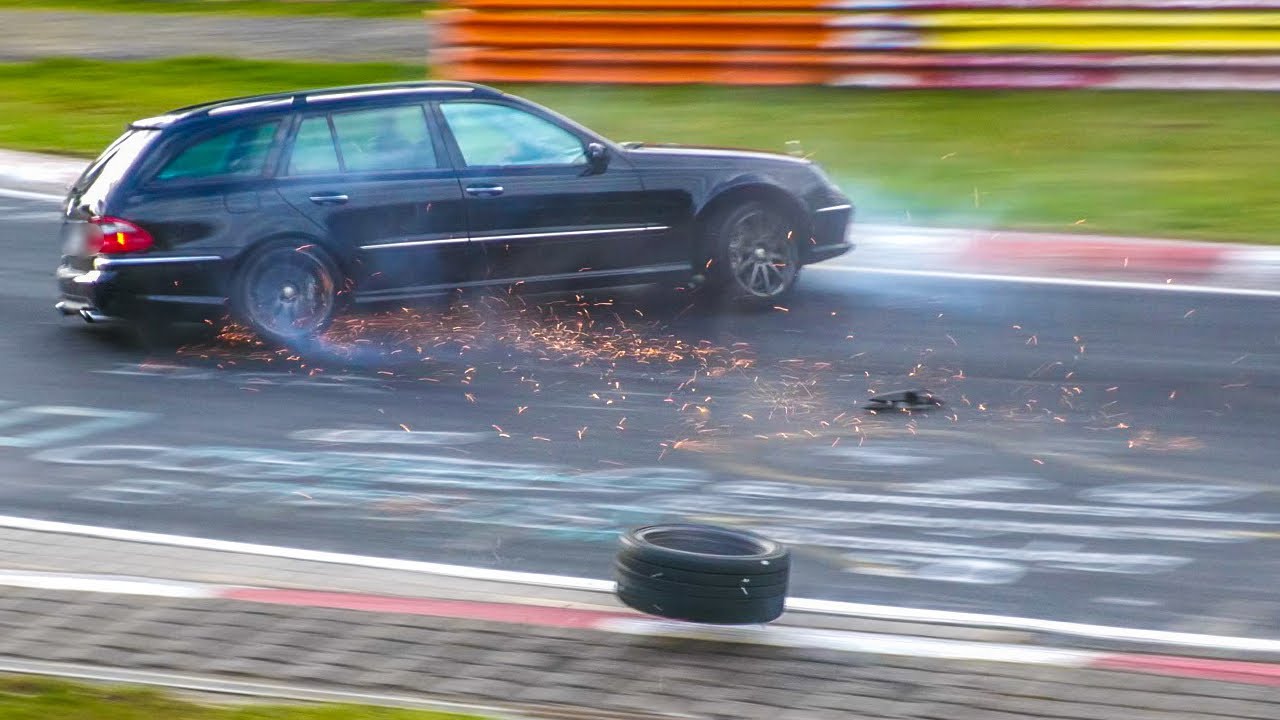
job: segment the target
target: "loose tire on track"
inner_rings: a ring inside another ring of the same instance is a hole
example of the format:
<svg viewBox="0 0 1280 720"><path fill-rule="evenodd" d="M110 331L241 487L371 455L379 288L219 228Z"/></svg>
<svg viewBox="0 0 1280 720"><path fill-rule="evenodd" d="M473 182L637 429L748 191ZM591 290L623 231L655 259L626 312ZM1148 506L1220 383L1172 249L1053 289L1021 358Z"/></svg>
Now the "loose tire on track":
<svg viewBox="0 0 1280 720"><path fill-rule="evenodd" d="M642 527L623 533L615 562L616 593L622 602L633 609L666 618L713 624L753 624L771 622L783 613L789 580L790 553L783 545L754 533L706 525L673 524Z"/></svg>

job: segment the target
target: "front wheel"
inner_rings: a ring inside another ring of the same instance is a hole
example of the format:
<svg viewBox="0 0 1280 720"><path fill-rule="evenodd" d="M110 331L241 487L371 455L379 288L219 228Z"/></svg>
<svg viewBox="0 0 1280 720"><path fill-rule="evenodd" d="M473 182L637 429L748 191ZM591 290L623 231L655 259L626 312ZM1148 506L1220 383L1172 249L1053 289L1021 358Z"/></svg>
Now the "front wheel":
<svg viewBox="0 0 1280 720"><path fill-rule="evenodd" d="M772 305L786 297L796 285L800 268L795 225L789 215L767 203L752 201L720 211L708 221L707 228L708 247L713 253L708 275L712 290L722 297L750 306Z"/></svg>
<svg viewBox="0 0 1280 720"><path fill-rule="evenodd" d="M254 251L237 274L233 296L233 309L237 318L265 340L288 346L317 336L329 326L336 312L339 274L336 264L324 250L314 244L297 242L273 242Z"/></svg>

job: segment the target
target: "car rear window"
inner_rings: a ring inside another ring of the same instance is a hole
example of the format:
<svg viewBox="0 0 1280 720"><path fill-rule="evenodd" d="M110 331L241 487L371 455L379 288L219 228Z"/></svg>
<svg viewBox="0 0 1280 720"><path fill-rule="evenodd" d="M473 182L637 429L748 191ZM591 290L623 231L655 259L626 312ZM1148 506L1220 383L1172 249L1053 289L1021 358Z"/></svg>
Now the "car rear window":
<svg viewBox="0 0 1280 720"><path fill-rule="evenodd" d="M186 147L170 160L158 174L157 179L163 181L225 177L244 177L262 174L276 132L280 123L279 119L267 122L231 128L206 137Z"/></svg>
<svg viewBox="0 0 1280 720"><path fill-rule="evenodd" d="M98 209L112 188L122 179L160 132L153 129L130 129L111 144L82 174L73 186L72 193L76 200L76 205Z"/></svg>

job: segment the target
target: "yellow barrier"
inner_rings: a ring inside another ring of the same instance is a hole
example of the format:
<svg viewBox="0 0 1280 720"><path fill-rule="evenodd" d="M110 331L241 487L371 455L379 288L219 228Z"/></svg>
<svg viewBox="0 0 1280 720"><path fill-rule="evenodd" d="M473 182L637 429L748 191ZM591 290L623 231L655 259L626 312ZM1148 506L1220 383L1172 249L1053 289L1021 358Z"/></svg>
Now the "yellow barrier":
<svg viewBox="0 0 1280 720"><path fill-rule="evenodd" d="M444 13L431 60L441 75L458 79L614 82L832 83L833 67L843 73L888 65L864 63L868 52L902 53L904 67L919 67L908 59L912 53L969 54L1048 53L1080 56L1046 64L1027 59L1008 63L965 62L930 69L949 85L964 84L947 72L1015 72L1017 67L1034 68L1043 77L1049 67L1087 73L1102 60L1089 55L1161 53L1171 56L1148 68L1139 63L1123 73L1164 73L1160 84L1171 84L1169 74L1181 67L1195 67L1200 86L1211 86L1215 77L1244 73L1252 86L1280 81L1269 53L1280 55L1280 10L1088 10L1073 9L997 10L951 9L884 12L824 10L834 4L817 0L762 0L732 3L725 0L462 0L463 9ZM1244 67L1212 66L1187 61L1206 52L1255 59ZM896 87L891 76L870 79ZM900 83L909 87L922 80L915 76ZM1062 82L1089 82L1074 75Z"/></svg>

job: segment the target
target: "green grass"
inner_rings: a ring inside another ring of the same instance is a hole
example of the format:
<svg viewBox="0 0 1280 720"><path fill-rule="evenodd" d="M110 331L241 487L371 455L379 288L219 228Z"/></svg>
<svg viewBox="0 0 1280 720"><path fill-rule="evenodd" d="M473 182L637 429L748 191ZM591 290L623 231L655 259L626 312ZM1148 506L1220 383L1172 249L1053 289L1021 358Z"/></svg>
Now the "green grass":
<svg viewBox="0 0 1280 720"><path fill-rule="evenodd" d="M319 15L357 17L393 17L410 18L419 17L423 11L438 7L440 3L426 0L0 0L0 9L45 10L69 10L111 12L204 13L264 15Z"/></svg>
<svg viewBox="0 0 1280 720"><path fill-rule="evenodd" d="M0 65L0 147L88 156L94 156L131 121L197 102L258 93L369 82L423 79L423 67L386 64L323 64L243 61L208 58L186 58L180 59L131 62L106 62L63 59Z"/></svg>
<svg viewBox="0 0 1280 720"><path fill-rule="evenodd" d="M7 720L479 720L471 716L348 705L211 705L189 702L155 690L71 683L54 679L17 676L0 676L0 718Z"/></svg>
<svg viewBox="0 0 1280 720"><path fill-rule="evenodd" d="M868 91L824 88L584 87L538 85L508 88L567 114L614 139L703 143L781 151L794 139L855 197L863 221L1057 230L1279 243L1280 135L1275 129L1275 99L1270 94L1046 91L1006 92ZM132 119L203 100L265 91L423 77L424 69L416 66L259 62L205 59L132 62L62 61L0 65L0 146L84 155L95 154Z"/></svg>

